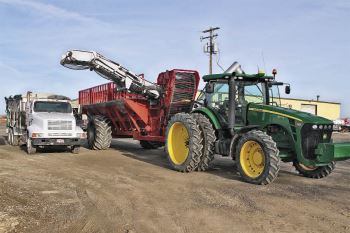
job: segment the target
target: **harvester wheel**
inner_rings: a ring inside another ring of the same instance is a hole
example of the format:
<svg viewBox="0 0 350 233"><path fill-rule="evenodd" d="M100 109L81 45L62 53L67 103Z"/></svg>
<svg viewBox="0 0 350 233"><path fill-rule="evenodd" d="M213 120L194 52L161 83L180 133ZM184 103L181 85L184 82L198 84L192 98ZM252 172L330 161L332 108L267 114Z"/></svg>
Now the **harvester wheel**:
<svg viewBox="0 0 350 233"><path fill-rule="evenodd" d="M156 149L160 147L164 146L164 143L152 141L148 141L140 140L140 144L143 149Z"/></svg>
<svg viewBox="0 0 350 233"><path fill-rule="evenodd" d="M299 174L300 174L306 177L311 178L318 179L323 178L327 176L332 173L332 172L335 168L335 162L332 162L325 166L315 167L317 166L307 166L300 163L294 160L293 165L295 167Z"/></svg>
<svg viewBox="0 0 350 233"><path fill-rule="evenodd" d="M214 158L215 142L216 140L215 131L209 119L202 114L198 113L193 113L192 115L197 122L201 131L203 140L203 150L202 154L203 154L200 162L196 170L199 171L204 171L208 169L209 168L209 164Z"/></svg>
<svg viewBox="0 0 350 233"><path fill-rule="evenodd" d="M90 149L99 150L105 150L109 148L111 143L112 137L112 131L111 127L110 122L106 117L99 115L95 116L91 116L88 124L87 133L88 145Z"/></svg>
<svg viewBox="0 0 350 233"><path fill-rule="evenodd" d="M173 168L178 171L185 172L190 172L196 169L201 160L203 147L202 142L202 138L201 131L196 121L190 114L184 113L178 113L173 116L169 122L167 127L166 136L166 148L168 159Z"/></svg>
<svg viewBox="0 0 350 233"><path fill-rule="evenodd" d="M280 167L279 151L275 143L271 137L264 132L257 130L253 130L244 134L239 141L236 150L236 154L235 158L238 170L243 180L250 183L257 184L265 185L271 183L277 178Z"/></svg>

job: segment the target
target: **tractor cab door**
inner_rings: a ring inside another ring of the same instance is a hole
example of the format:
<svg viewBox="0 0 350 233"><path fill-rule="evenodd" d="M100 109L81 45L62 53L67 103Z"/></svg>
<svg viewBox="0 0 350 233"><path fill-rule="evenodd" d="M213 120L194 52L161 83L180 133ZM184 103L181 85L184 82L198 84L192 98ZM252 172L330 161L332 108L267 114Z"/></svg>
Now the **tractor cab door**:
<svg viewBox="0 0 350 233"><path fill-rule="evenodd" d="M252 103L265 104L267 103L266 96L266 91L265 84L261 83L253 82L242 81L238 81L237 84L237 96L236 119L240 120L242 125L246 125L248 124L247 119L247 115L249 104Z"/></svg>
<svg viewBox="0 0 350 233"><path fill-rule="evenodd" d="M235 113L235 126L245 126L247 123L247 112L249 103L266 103L266 97L265 88L264 84L254 82L240 81L236 81L235 106L236 104ZM229 101L229 86L227 81L219 81L215 83L214 92L212 93L205 93L205 98L206 106L210 108L215 114L223 125L228 125Z"/></svg>
<svg viewBox="0 0 350 233"><path fill-rule="evenodd" d="M229 87L227 81L222 81L224 82L217 81L219 82L215 82L214 91L213 93L205 93L202 97L205 95L205 104L216 116L222 125L226 126L228 122L229 99Z"/></svg>

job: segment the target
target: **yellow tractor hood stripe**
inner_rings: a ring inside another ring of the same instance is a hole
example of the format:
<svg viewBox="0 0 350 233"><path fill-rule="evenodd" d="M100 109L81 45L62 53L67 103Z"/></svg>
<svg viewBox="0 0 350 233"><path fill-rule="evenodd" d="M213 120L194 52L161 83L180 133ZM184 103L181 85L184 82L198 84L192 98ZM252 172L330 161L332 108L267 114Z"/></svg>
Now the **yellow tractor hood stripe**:
<svg viewBox="0 0 350 233"><path fill-rule="evenodd" d="M302 120L298 118L285 114L269 110L263 109L251 108L248 110L258 112L264 112L273 114L281 116L288 118L289 118L302 122Z"/></svg>

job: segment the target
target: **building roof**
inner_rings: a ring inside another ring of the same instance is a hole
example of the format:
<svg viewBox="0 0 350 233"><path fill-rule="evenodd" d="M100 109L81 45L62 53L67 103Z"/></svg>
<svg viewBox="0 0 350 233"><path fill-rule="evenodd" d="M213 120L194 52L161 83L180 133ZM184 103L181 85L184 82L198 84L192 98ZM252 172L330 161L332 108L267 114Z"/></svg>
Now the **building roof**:
<svg viewBox="0 0 350 233"><path fill-rule="evenodd" d="M313 100L305 99L297 98L293 98L281 97L281 99L288 100L303 101L309 102L322 103L333 104L340 105L342 104L338 102L322 101Z"/></svg>

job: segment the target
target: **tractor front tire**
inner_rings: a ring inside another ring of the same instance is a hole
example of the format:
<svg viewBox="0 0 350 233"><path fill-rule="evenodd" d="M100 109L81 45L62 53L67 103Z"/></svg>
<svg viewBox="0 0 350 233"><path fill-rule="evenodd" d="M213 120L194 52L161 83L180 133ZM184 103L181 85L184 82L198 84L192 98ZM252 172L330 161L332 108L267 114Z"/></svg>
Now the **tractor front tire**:
<svg viewBox="0 0 350 233"><path fill-rule="evenodd" d="M110 122L106 117L99 115L95 116L90 117L88 125L87 133L88 145L89 148L95 150L105 150L109 148L111 143L112 137L112 131L111 127Z"/></svg>
<svg viewBox="0 0 350 233"><path fill-rule="evenodd" d="M304 165L294 160L293 165L295 167L299 174L303 175L305 177L317 179L320 179L326 177L332 173L332 172L335 168L335 162L332 162L325 166L316 167L312 167Z"/></svg>
<svg viewBox="0 0 350 233"><path fill-rule="evenodd" d="M164 143L152 141L148 141L140 140L140 144L143 149L158 149L160 147L164 146Z"/></svg>
<svg viewBox="0 0 350 233"><path fill-rule="evenodd" d="M190 172L195 170L198 166L201 160L203 147L202 142L202 136L201 131L196 121L190 114L184 113L176 113L171 119L168 124L166 132L166 150L168 159L173 169L182 172Z"/></svg>
<svg viewBox="0 0 350 233"><path fill-rule="evenodd" d="M203 140L203 150L202 154L203 154L200 162L196 170L199 171L205 171L209 168L209 164L214 158L215 142L216 140L215 131L209 119L202 114L198 113L193 113L192 115L193 117L197 122L201 131Z"/></svg>
<svg viewBox="0 0 350 233"><path fill-rule="evenodd" d="M280 164L279 151L276 144L271 137L264 132L257 130L252 130L242 135L237 145L236 150L235 158L237 166L238 171L243 180L250 183L262 185L266 185L272 182L277 178L280 168Z"/></svg>

